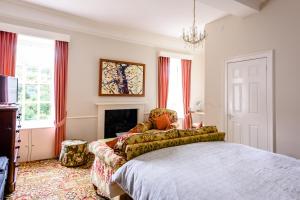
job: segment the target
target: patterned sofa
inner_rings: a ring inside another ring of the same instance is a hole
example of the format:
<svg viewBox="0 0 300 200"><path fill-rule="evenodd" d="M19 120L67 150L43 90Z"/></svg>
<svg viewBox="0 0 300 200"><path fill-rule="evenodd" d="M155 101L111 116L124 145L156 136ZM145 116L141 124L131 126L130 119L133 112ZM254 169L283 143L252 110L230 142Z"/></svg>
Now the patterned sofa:
<svg viewBox="0 0 300 200"><path fill-rule="evenodd" d="M161 108L152 109L149 115L149 119L146 121L138 124L133 128L129 131L131 132L138 133L151 133L162 132L162 130L158 130L154 122L154 119L164 114L168 114L171 124L172 122L171 127L173 128L177 128L178 126L178 122L177 124L178 119L176 111L175 111L168 109Z"/></svg>
<svg viewBox="0 0 300 200"><path fill-rule="evenodd" d="M112 174L125 163L129 160L134 158L142 154L159 149L164 148L198 142L217 141L224 141L225 133L219 132L215 126L208 126L198 129L183 130L177 129L172 129L165 131L146 131L143 133L136 133L120 137L114 149L113 149L106 145L107 139L92 142L89 146L89 151L95 154L95 160L92 167L91 174L91 180L97 190L97 193L103 196L110 198L123 194L123 190L116 184L110 181Z"/></svg>
<svg viewBox="0 0 300 200"><path fill-rule="evenodd" d="M107 139L102 139L89 144L89 151L95 154L95 159L91 171L91 181L93 184L99 195L110 198L121 195L125 192L115 183L111 183L111 177L114 172L126 162L126 159L114 153L113 149L106 145Z"/></svg>

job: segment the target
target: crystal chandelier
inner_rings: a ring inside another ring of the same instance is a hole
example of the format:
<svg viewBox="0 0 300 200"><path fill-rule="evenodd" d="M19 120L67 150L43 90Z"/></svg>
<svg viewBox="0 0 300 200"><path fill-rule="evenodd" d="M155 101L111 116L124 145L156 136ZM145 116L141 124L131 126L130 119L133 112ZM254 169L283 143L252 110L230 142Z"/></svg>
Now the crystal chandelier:
<svg viewBox="0 0 300 200"><path fill-rule="evenodd" d="M195 49L195 48L199 47L199 46L206 37L207 35L205 31L205 29L203 33L202 33L195 24L196 24L195 17L195 0L194 0L193 15L193 26L188 29L187 30L183 29L183 33L182 37L185 42L187 45L188 46Z"/></svg>

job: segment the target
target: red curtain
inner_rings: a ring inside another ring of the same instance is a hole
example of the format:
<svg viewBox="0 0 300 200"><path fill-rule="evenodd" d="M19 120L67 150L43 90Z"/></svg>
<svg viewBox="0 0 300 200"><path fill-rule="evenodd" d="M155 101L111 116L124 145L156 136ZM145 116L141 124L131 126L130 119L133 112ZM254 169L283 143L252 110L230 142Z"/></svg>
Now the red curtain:
<svg viewBox="0 0 300 200"><path fill-rule="evenodd" d="M66 109L67 91L67 85L68 63L68 44L67 42L59 41L55 41L55 63L54 76L55 110L55 156L59 156L61 148L61 144L64 139L65 139L66 127L66 119L67 113Z"/></svg>
<svg viewBox="0 0 300 200"><path fill-rule="evenodd" d="M0 31L0 74L10 76L15 76L15 68L16 58L17 38L17 34L8 32Z"/></svg>
<svg viewBox="0 0 300 200"><path fill-rule="evenodd" d="M166 57L159 57L158 60L158 107L161 108L166 108L167 104L168 94L169 74L169 72L170 58Z"/></svg>
<svg viewBox="0 0 300 200"><path fill-rule="evenodd" d="M184 113L184 120L183 125L185 129L190 128L192 122L190 110L190 97L191 79L191 65L192 61L190 60L183 60L185 59L181 60L182 73L182 77L183 95Z"/></svg>

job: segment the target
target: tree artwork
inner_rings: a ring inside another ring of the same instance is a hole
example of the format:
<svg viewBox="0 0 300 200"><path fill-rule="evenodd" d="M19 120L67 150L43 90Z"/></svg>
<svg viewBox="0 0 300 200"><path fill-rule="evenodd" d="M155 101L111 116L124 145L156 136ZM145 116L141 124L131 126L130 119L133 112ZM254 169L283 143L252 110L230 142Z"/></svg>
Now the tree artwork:
<svg viewBox="0 0 300 200"><path fill-rule="evenodd" d="M145 65L138 63L133 63L121 61L118 61L102 59L100 61L100 80L99 95L102 96L144 96L144 85L145 69Z"/></svg>

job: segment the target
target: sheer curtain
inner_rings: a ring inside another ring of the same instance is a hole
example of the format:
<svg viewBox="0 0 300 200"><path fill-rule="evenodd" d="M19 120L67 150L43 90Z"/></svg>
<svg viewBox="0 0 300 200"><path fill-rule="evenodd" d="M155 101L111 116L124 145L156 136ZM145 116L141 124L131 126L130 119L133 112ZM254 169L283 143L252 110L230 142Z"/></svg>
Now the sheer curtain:
<svg viewBox="0 0 300 200"><path fill-rule="evenodd" d="M184 117L183 98L182 81L182 77L181 60L176 58L171 58L170 61L169 84L168 97L167 108L174 110L177 112L178 118L183 119Z"/></svg>

